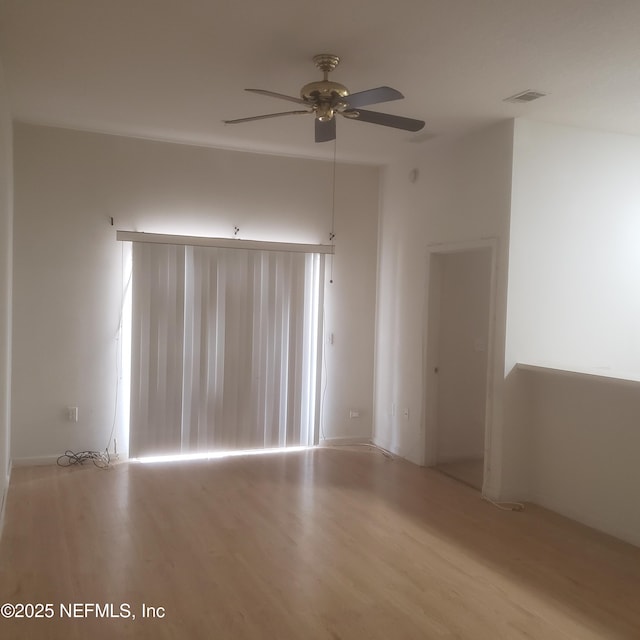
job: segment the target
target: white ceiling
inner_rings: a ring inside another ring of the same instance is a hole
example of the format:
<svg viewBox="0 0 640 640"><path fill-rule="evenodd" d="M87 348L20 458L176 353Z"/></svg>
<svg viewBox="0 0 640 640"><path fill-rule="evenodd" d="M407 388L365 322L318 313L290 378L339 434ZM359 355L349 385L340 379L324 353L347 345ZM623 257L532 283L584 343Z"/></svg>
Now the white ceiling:
<svg viewBox="0 0 640 640"><path fill-rule="evenodd" d="M331 77L354 92L386 84L401 91L406 99L370 108L426 120L426 128L417 134L339 119L337 151L339 159L383 163L395 155L429 144L430 135L442 138L505 118L519 116L640 135L640 0L327 0L314 2L299 0L0 0L0 51L14 117L18 120L208 145L306 156L333 157L333 143L313 143L313 116L295 116L227 126L221 120L295 109L291 103L244 92L244 87L261 88L296 96L303 84L322 77L310 59L317 53L337 53L343 60ZM505 104L504 98L529 88L550 94L528 105Z"/></svg>

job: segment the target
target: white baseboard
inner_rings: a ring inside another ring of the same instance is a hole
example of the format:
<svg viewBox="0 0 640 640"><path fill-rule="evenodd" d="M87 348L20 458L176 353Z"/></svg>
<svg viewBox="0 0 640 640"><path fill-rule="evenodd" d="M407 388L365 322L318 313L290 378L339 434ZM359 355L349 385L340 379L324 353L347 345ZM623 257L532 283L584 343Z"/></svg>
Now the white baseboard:
<svg viewBox="0 0 640 640"><path fill-rule="evenodd" d="M27 457L13 459L13 466L18 467L39 466L56 465L60 456L56 455L51 456ZM118 459L111 458L111 464L115 464L124 461L128 461L128 457L118 453Z"/></svg>
<svg viewBox="0 0 640 640"><path fill-rule="evenodd" d="M379 447L384 450L394 454L394 455L398 455L397 452L392 451L392 445L390 441L386 439L374 438L371 439L372 444Z"/></svg>
<svg viewBox="0 0 640 640"><path fill-rule="evenodd" d="M482 495L496 502L500 502L500 492L498 487L496 486L490 481L483 483L482 491ZM519 502L522 500L509 500L509 502Z"/></svg>
<svg viewBox="0 0 640 640"><path fill-rule="evenodd" d="M14 467L39 466L49 465L56 464L59 456L55 455L50 456L29 457L19 458L14 458L12 461Z"/></svg>
<svg viewBox="0 0 640 640"><path fill-rule="evenodd" d="M483 460L484 457L482 453L470 453L466 454L439 455L435 464L436 467L439 464L445 464L453 462L466 461L470 461Z"/></svg>
<svg viewBox="0 0 640 640"><path fill-rule="evenodd" d="M581 510L572 508L567 505L566 501L555 499L547 495L539 494L535 494L531 496L530 501L537 505L570 519L640 548L640 531L630 529L619 521L614 523L598 516L595 512L587 513Z"/></svg>
<svg viewBox="0 0 640 640"><path fill-rule="evenodd" d="M321 439L318 446L322 447L325 446L329 447L331 446L350 445L371 444L370 438L364 437L348 437L344 436L342 437L333 437Z"/></svg>
<svg viewBox="0 0 640 640"><path fill-rule="evenodd" d="M373 451L377 450L387 457L395 458L400 457L369 439L370 438L344 437L326 439L320 442L318 446L327 448L336 447L359 447Z"/></svg>

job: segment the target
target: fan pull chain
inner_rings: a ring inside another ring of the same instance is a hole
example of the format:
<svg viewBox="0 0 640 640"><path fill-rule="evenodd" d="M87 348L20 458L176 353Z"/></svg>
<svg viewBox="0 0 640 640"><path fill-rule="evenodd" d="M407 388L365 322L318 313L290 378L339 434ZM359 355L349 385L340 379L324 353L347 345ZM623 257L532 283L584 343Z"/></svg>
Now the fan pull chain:
<svg viewBox="0 0 640 640"><path fill-rule="evenodd" d="M332 209L331 228L329 236L329 239L333 247L333 251L330 257L330 284L333 284L333 268L335 249L335 204L336 182L336 164L337 142L337 138L334 138L333 162L332 173Z"/></svg>

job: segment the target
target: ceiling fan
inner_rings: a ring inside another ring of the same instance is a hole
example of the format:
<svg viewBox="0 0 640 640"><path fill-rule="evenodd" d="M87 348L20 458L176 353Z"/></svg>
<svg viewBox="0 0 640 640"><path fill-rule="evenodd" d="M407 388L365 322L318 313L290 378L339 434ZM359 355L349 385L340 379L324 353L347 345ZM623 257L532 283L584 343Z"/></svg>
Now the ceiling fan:
<svg viewBox="0 0 640 640"><path fill-rule="evenodd" d="M361 107L405 98L400 92L387 86L383 86L351 94L344 85L328 80L328 74L335 69L341 58L331 54L320 54L313 57L314 64L325 74L323 80L309 83L302 87L299 98L261 89L244 89L250 92L261 94L303 105L306 109L301 109L230 120L225 120L224 124L235 124L289 115L297 115L313 113L315 118L315 142L324 142L336 139L336 114L346 118L414 132L418 131L425 126L424 121L363 109Z"/></svg>

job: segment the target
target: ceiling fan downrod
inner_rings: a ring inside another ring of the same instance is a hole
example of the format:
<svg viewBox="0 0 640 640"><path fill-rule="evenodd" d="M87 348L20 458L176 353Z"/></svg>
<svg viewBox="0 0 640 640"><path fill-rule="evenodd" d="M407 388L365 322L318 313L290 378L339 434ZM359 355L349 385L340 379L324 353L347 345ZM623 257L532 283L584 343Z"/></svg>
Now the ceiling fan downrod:
<svg viewBox="0 0 640 640"><path fill-rule="evenodd" d="M328 74L335 69L338 65L340 61L340 57L332 54L318 54L313 57L313 61L318 68L324 73L324 80L327 81L328 79Z"/></svg>

